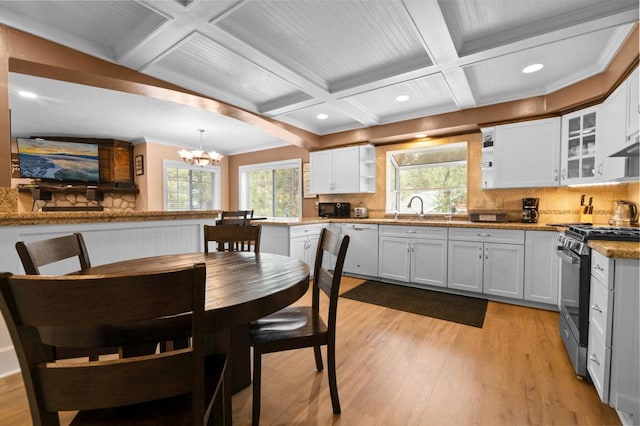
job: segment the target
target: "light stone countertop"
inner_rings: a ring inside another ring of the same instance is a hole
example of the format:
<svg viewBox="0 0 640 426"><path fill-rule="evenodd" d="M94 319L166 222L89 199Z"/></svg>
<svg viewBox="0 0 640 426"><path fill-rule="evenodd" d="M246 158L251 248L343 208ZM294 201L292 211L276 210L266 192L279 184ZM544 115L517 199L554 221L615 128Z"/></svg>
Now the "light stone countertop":
<svg viewBox="0 0 640 426"><path fill-rule="evenodd" d="M598 252L608 257L613 258L640 259L640 243L636 242L611 241L597 240L590 240L587 245Z"/></svg>

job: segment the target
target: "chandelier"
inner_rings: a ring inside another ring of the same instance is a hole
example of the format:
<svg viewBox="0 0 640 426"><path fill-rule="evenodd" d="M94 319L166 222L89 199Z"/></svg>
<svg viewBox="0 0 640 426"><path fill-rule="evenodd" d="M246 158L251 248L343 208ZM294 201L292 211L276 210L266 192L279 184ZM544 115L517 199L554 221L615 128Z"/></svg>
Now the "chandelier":
<svg viewBox="0 0 640 426"><path fill-rule="evenodd" d="M183 149L177 152L186 164L193 165L197 165L203 167L209 165L213 165L219 163L224 156L214 151L206 152L203 149L203 137L204 129L197 129L198 132L200 132L200 150L189 150Z"/></svg>

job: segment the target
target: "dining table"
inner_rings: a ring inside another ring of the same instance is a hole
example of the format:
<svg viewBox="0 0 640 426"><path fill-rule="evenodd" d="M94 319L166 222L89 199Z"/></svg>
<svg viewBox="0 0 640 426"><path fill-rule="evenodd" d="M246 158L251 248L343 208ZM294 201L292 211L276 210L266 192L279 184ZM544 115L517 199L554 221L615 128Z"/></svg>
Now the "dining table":
<svg viewBox="0 0 640 426"><path fill-rule="evenodd" d="M305 294L309 285L309 266L296 258L268 253L238 252L212 252L205 253L171 254L127 260L90 267L75 273L85 275L157 272L202 263L206 264L205 316L207 331L212 337L212 348L215 352L227 354L228 364L224 379L226 389L231 389L235 392L251 384L249 323L277 311L295 302ZM232 415L231 392L225 393L225 423L230 424Z"/></svg>

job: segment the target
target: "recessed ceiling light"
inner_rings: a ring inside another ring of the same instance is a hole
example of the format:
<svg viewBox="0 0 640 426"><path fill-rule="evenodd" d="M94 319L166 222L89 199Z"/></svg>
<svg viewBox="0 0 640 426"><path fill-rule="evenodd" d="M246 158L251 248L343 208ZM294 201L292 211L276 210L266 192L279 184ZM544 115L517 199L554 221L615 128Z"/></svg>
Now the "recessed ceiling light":
<svg viewBox="0 0 640 426"><path fill-rule="evenodd" d="M32 99L34 99L38 97L36 93L25 91L19 91L18 94L22 97Z"/></svg>
<svg viewBox="0 0 640 426"><path fill-rule="evenodd" d="M536 72L540 70L544 67L544 65L539 63L535 63L537 64L532 64L522 69L522 72L525 73L532 73Z"/></svg>
<svg viewBox="0 0 640 426"><path fill-rule="evenodd" d="M423 138L427 137L427 134L425 133L417 133L413 136L416 138Z"/></svg>
<svg viewBox="0 0 640 426"><path fill-rule="evenodd" d="M319 113L321 114L316 115L316 118L319 120L325 120L329 117L328 115L324 113Z"/></svg>
<svg viewBox="0 0 640 426"><path fill-rule="evenodd" d="M400 95L395 98L395 100L398 102L404 102L410 99L410 96L408 95Z"/></svg>

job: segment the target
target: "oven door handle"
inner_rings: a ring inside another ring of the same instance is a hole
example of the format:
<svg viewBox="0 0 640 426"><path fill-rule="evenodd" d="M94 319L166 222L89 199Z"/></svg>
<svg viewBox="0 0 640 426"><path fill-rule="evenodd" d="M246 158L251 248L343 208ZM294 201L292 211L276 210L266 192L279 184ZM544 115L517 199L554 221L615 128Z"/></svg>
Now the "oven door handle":
<svg viewBox="0 0 640 426"><path fill-rule="evenodd" d="M558 246L557 249L557 255L562 259L567 261L572 264L578 264L580 261L579 257L575 255L571 252L567 252L567 248L566 250L563 246Z"/></svg>

